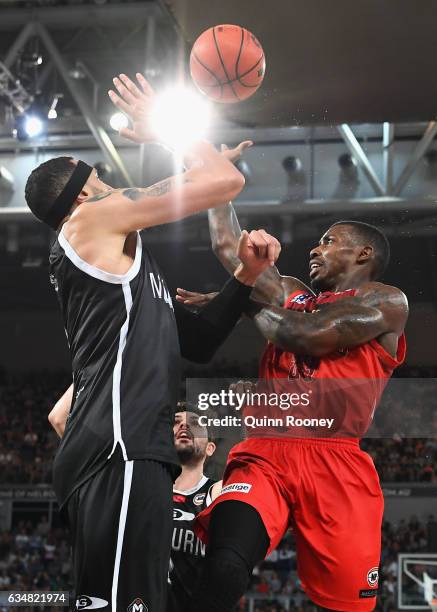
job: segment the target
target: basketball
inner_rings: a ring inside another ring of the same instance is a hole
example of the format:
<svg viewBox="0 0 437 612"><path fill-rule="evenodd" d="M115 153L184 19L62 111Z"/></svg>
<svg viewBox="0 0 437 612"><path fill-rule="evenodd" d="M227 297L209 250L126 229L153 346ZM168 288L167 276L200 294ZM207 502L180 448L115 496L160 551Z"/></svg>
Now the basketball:
<svg viewBox="0 0 437 612"><path fill-rule="evenodd" d="M255 93L262 83L265 72L265 58L262 46L255 36L245 28L235 25L218 25L207 30L198 37L193 46L190 58L190 69L192 78L199 90L214 101L224 103L234 103L247 99Z"/></svg>

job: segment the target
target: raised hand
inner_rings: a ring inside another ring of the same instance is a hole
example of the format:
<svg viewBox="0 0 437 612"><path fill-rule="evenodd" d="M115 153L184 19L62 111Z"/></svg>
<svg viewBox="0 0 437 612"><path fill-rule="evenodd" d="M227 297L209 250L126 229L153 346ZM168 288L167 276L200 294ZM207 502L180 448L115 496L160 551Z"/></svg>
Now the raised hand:
<svg viewBox="0 0 437 612"><path fill-rule="evenodd" d="M249 233L244 229L239 240L237 251L237 256L241 262L234 274L237 279L246 284L255 284L257 277L270 267L274 265L279 256L281 249L279 241L262 229L254 230Z"/></svg>
<svg viewBox="0 0 437 612"><path fill-rule="evenodd" d="M194 292L186 290L182 288L177 288L176 300L186 305L192 305L200 308L206 306L217 294L217 292L213 292L204 294L199 292Z"/></svg>
<svg viewBox="0 0 437 612"><path fill-rule="evenodd" d="M153 107L155 100L155 94L151 86L141 73L137 73L136 77L138 85L133 82L127 75L121 74L113 79L114 86L117 90L118 94L113 90L108 91L109 97L113 103L119 110L127 115L131 122L132 128L120 128L119 135L139 144L156 141L157 137L153 130L151 118Z"/></svg>
<svg viewBox="0 0 437 612"><path fill-rule="evenodd" d="M224 144L221 145L221 151L222 155L226 157L229 161L234 162L238 160L246 149L253 145L253 142L249 140L240 143L239 145L232 149L230 149Z"/></svg>

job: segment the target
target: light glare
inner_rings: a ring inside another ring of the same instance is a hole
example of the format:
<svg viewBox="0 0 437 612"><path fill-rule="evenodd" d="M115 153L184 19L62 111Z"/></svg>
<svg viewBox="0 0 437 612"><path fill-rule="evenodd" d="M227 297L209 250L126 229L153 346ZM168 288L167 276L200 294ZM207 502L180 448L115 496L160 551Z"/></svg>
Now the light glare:
<svg viewBox="0 0 437 612"><path fill-rule="evenodd" d="M182 151L195 141L205 137L209 126L210 118L210 108L203 98L190 90L183 88L175 88L166 91L157 97L152 113L153 130L162 141L178 151Z"/></svg>
<svg viewBox="0 0 437 612"><path fill-rule="evenodd" d="M120 129L125 128L128 126L128 118L124 114L120 112L116 112L111 116L110 121L110 125L112 129L118 132Z"/></svg>
<svg viewBox="0 0 437 612"><path fill-rule="evenodd" d="M43 124L41 120L37 116L31 115L26 118L25 125L25 130L27 135L31 138L38 136L43 130Z"/></svg>

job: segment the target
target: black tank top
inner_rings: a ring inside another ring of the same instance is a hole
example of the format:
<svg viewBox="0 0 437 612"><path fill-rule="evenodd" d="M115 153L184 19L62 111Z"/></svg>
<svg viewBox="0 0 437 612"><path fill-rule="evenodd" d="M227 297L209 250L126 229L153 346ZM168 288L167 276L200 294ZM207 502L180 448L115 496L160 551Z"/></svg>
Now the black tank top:
<svg viewBox="0 0 437 612"><path fill-rule="evenodd" d="M122 275L111 274L95 267L82 260L69 244L61 230L51 249L50 258L50 279L56 291L62 314L71 356L74 387L72 407L54 463L54 488L61 506L78 486L104 465L119 444L124 460L153 459L170 464L175 473L179 473L178 460L174 448L172 427L179 382L180 356L178 337L172 302L162 274L138 233L135 260L127 273Z"/></svg>
<svg viewBox="0 0 437 612"><path fill-rule="evenodd" d="M171 610L185 610L198 580L202 564L202 560L205 555L205 545L198 539L193 530L193 523L196 516L211 503L210 492L216 481L203 476L197 486L188 491L173 490L173 531L169 580L171 584L171 595L172 603Z"/></svg>

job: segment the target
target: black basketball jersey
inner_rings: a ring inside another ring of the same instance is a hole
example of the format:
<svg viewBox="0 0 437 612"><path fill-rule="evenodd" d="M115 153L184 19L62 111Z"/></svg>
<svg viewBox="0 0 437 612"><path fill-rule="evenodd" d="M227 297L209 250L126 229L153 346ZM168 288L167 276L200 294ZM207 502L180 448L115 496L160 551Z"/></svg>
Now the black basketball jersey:
<svg viewBox="0 0 437 612"><path fill-rule="evenodd" d="M193 523L196 516L211 503L210 491L215 481L204 476L193 489L186 491L179 491L173 488L173 529L169 581L171 585L169 608L173 612L186 610L200 574L203 556L205 556L205 544L198 539L193 530Z"/></svg>
<svg viewBox="0 0 437 612"><path fill-rule="evenodd" d="M178 460L174 448L172 427L179 382L180 352L172 301L160 270L138 233L135 260L127 273L122 275L112 274L97 268L82 260L69 244L61 230L50 251L50 278L57 294L63 317L71 356L74 388L72 407L54 463L54 487L61 507L78 486L104 465L119 444L124 460L153 459L168 463L178 471Z"/></svg>

